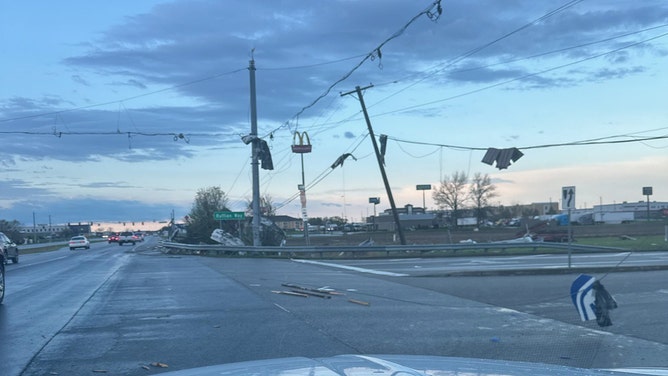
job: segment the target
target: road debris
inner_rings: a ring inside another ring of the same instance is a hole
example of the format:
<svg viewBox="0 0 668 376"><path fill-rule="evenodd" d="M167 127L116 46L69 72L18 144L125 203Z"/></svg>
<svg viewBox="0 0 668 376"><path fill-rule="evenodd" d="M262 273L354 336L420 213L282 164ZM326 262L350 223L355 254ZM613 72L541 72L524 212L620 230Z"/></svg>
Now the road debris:
<svg viewBox="0 0 668 376"><path fill-rule="evenodd" d="M351 299L348 300L349 302L357 304L366 306L370 306L370 303L368 302L363 301L351 298Z"/></svg>
<svg viewBox="0 0 668 376"><path fill-rule="evenodd" d="M308 298L309 295L292 291L278 290L272 290L271 292L276 294L280 294L294 296L303 297Z"/></svg>
<svg viewBox="0 0 668 376"><path fill-rule="evenodd" d="M304 286L292 283L282 283L281 286L290 288L290 291L282 290L272 290L271 293L289 295L301 297L317 297L325 299L332 299L332 296L345 296L346 292L337 291L333 288L326 286L317 288L313 287ZM370 306L369 302L353 299L349 299L349 302L365 306ZM348 289L349 292L358 291L355 289Z"/></svg>

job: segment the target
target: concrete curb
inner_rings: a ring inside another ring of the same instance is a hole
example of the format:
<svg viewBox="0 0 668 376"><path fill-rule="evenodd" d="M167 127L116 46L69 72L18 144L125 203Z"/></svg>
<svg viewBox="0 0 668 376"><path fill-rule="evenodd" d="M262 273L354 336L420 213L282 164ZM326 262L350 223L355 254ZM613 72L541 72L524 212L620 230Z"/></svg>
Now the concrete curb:
<svg viewBox="0 0 668 376"><path fill-rule="evenodd" d="M668 270L668 265L647 265L643 266L622 266L600 267L542 268L516 269L506 270L483 270L446 272L430 274L421 274L411 275L414 277L451 277L474 276L506 276L529 275L544 275L567 274L580 274L584 273L593 274L620 272L654 271L663 270Z"/></svg>

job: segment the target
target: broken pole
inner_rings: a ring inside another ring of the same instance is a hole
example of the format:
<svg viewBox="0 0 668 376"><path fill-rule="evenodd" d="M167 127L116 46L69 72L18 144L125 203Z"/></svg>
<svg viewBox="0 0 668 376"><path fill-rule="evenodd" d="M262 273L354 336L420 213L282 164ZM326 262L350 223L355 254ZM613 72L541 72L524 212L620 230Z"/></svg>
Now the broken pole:
<svg viewBox="0 0 668 376"><path fill-rule="evenodd" d="M372 141L374 149L385 187L391 207L395 224L399 235L401 245L406 245L406 242L400 222L398 213L384 167L384 162L379 150L365 104L362 93L363 90L373 87L373 85L362 88L357 85L355 90L346 93L342 93L341 96L357 93L369 132L369 135Z"/></svg>

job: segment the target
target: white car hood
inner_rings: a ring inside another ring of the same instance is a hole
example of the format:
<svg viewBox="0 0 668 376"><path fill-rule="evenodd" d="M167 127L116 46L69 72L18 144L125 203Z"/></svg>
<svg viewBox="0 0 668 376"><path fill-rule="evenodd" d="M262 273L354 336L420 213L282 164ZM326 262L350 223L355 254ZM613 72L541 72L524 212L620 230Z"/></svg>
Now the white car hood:
<svg viewBox="0 0 668 376"><path fill-rule="evenodd" d="M356 355L341 355L327 358L306 358L302 357L284 358L233 363L171 372L162 374L168 376L195 376L246 375L335 376L339 375L356 376L360 375L389 376L430 375L438 376L455 375L497 376L510 375L610 375L627 375L631 373L649 375L668 375L668 369L655 369L645 368L641 369L627 368L623 370L607 370L585 369L548 364L495 360L461 358L430 356L400 355L376 355L372 356Z"/></svg>

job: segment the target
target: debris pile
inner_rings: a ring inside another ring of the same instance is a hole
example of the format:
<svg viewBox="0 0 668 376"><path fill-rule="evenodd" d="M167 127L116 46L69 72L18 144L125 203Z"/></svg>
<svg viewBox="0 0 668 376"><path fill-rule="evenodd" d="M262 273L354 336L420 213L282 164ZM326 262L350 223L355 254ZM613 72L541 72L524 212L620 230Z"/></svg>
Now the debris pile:
<svg viewBox="0 0 668 376"><path fill-rule="evenodd" d="M305 298L312 297L317 297L323 299L330 299L336 296L345 296L346 294L336 290L327 286L318 288L303 286L291 283L283 283L280 285L287 288L290 290L271 290L272 293L292 296ZM348 301L355 304L366 306L370 306L370 303L365 301L350 298Z"/></svg>

